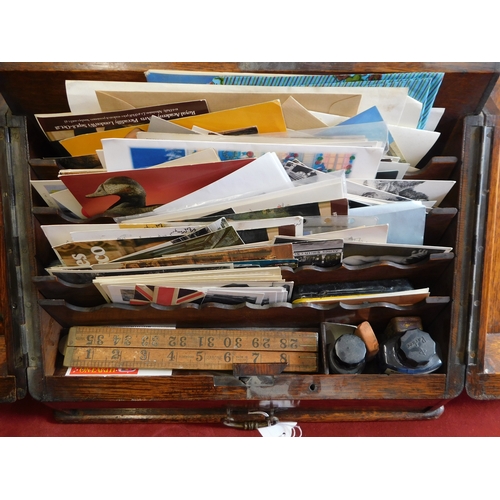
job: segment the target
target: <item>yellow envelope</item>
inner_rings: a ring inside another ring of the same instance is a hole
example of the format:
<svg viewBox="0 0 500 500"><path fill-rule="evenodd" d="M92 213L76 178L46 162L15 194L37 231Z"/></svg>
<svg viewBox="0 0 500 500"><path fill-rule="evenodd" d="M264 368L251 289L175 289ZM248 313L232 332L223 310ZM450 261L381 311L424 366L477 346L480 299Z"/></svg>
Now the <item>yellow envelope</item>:
<svg viewBox="0 0 500 500"><path fill-rule="evenodd" d="M298 88L291 89L276 87L271 91L269 87L265 87L265 91L256 87L251 91L244 88L227 90L223 86L215 91L208 87L216 87L208 85L198 85L204 89L194 90L180 90L159 92L151 91L102 91L96 90L95 93L102 111L115 111L148 106L158 104L166 104L176 102L194 100L202 98L206 100L210 111L215 112L279 99L282 103L291 96L299 103L308 110L340 115L350 117L357 114L362 95L355 92L350 93L338 92L338 89L326 88Z"/></svg>
<svg viewBox="0 0 500 500"><path fill-rule="evenodd" d="M214 132L221 132L245 128L254 126L258 128L258 133L286 132L286 126L280 101L276 100L262 103L198 115L185 117L169 121L190 129L195 126Z"/></svg>
<svg viewBox="0 0 500 500"><path fill-rule="evenodd" d="M118 129L103 131L79 135L59 141L59 142L71 156L77 156L95 154L97 149L102 149L101 139L106 138L120 138L131 137L135 130L148 131L148 124L143 124L141 125L135 125Z"/></svg>

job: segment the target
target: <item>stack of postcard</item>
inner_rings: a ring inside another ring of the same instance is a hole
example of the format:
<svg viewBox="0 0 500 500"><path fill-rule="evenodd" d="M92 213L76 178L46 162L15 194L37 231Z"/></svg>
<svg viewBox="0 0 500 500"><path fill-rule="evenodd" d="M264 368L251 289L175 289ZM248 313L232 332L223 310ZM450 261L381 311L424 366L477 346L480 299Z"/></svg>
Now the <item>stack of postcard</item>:
<svg viewBox="0 0 500 500"><path fill-rule="evenodd" d="M452 248L423 245L427 214L442 203L454 185L454 181L416 181L403 179L408 170L416 168L440 136L434 129L443 111L431 107L442 77L434 73L377 78L378 84L344 86L337 82L315 87L315 78L299 84L258 83L253 74L229 84L205 84L226 81L226 75L150 71L147 83L70 81L65 83L71 113L35 115L41 128L54 147L55 157L62 167L57 180L31 182L47 204L79 224L41 225L59 264L46 269L49 274L69 283L93 283L107 301L140 305L152 303L168 306L214 302L229 304L247 302L258 305L314 300L283 278L281 270L308 267L333 269L346 264L350 267L383 260L409 265L427 258L433 253L450 253ZM429 290L413 290L410 283L403 288L389 291L371 286L377 300L400 301L402 295L421 301ZM351 295L340 289L344 301L352 299ZM330 300L335 287L326 288ZM358 298L367 295L355 288Z"/></svg>

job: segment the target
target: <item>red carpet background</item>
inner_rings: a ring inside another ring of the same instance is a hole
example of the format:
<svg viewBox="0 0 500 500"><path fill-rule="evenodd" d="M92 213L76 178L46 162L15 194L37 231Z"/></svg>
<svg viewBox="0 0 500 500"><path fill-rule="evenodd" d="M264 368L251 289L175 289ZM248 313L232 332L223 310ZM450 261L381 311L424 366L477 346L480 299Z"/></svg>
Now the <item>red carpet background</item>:
<svg viewBox="0 0 500 500"><path fill-rule="evenodd" d="M258 431L245 431L215 424L140 423L92 424L57 423L53 418L51 409L28 396L14 403L0 405L0 437L76 437L80 436L99 437L256 437L262 437ZM471 399L464 391L461 395L446 404L444 413L438 419L415 421L362 422L298 423L302 432L302 437L411 437L415 436L432 437L500 437L500 400L482 401Z"/></svg>

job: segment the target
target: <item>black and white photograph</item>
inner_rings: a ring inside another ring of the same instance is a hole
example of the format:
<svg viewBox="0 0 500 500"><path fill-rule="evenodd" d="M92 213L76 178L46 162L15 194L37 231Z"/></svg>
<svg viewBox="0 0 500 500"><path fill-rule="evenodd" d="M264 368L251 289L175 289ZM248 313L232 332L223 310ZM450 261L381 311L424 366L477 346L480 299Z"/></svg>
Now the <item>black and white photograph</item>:
<svg viewBox="0 0 500 500"><path fill-rule="evenodd" d="M449 192L455 184L455 181L447 180L448 181L434 180L395 180L373 179L360 180L358 179L348 179L351 181L375 190L379 193L386 193L388 198L392 197L399 197L416 201L429 202L434 202L433 206L439 206ZM370 197L370 194L365 195Z"/></svg>

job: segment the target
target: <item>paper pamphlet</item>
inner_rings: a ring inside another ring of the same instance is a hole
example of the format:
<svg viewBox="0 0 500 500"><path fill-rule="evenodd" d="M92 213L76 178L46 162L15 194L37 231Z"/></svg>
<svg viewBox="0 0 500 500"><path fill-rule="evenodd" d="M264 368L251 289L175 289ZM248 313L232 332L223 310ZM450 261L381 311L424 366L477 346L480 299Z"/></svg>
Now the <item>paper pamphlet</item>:
<svg viewBox="0 0 500 500"><path fill-rule="evenodd" d="M273 101L261 103L193 116L186 117L172 120L174 124L191 129L195 126L197 126L213 132L221 133L225 131L255 126L259 133L286 132L286 126L280 101L275 99Z"/></svg>
<svg viewBox="0 0 500 500"><path fill-rule="evenodd" d="M126 170L160 163L161 159L167 157L171 159L189 154L200 149L211 148L216 150L222 160L241 158L254 158L269 152L276 153L283 164L290 159L296 159L308 166L326 172L344 170L347 176L366 179L375 178L383 153L383 146L372 146L362 147L362 143L357 144L333 144L320 139L308 138L298 139L265 137L257 136L250 138L223 136L188 136L181 134L142 134L136 139L103 139L102 144L108 170Z"/></svg>
<svg viewBox="0 0 500 500"><path fill-rule="evenodd" d="M205 99L183 103L176 103L168 105L162 105L108 113L76 114L70 113L36 114L35 118L50 141L58 141L75 136L76 134L91 133L108 129L113 129L141 124L148 124L152 116L157 116L165 120L176 119L209 112Z"/></svg>

